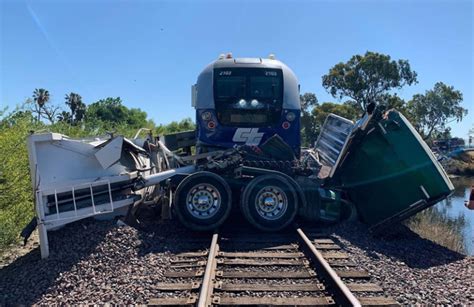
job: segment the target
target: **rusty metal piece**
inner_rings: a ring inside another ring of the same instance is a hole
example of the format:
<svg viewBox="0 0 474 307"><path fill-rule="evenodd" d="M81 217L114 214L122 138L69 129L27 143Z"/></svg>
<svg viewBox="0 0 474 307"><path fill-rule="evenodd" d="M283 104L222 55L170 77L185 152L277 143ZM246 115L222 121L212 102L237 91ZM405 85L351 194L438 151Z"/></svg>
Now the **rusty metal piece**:
<svg viewBox="0 0 474 307"><path fill-rule="evenodd" d="M311 257L315 264L321 272L325 279L328 283L335 295L336 303L345 306L361 306L361 304L358 300L342 281L335 271L324 258L322 253L318 251L311 241L304 233L299 227L296 230L302 242L309 252L309 256Z"/></svg>
<svg viewBox="0 0 474 307"><path fill-rule="evenodd" d="M208 255L207 263L197 304L198 307L206 307L210 305L212 300L213 288L213 284L215 277L217 264L216 261L216 257L219 249L218 242L219 235L215 233L212 238L211 245Z"/></svg>

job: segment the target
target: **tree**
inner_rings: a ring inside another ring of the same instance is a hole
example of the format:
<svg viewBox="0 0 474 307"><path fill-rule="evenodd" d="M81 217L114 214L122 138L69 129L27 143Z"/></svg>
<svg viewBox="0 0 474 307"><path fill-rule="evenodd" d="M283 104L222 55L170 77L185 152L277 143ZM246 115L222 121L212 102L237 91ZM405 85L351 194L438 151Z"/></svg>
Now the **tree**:
<svg viewBox="0 0 474 307"><path fill-rule="evenodd" d="M330 69L328 74L322 77L322 82L323 86L333 97L341 99L344 97L349 97L358 103L361 109L365 110L367 105L372 102L379 103L386 97L385 95L392 89L399 89L406 85L411 85L417 82L417 73L411 70L408 60L391 60L391 56L368 51L363 55L355 55L346 63L339 63Z"/></svg>
<svg viewBox="0 0 474 307"><path fill-rule="evenodd" d="M331 113L335 114L350 120L354 120L358 118L358 114L357 110L352 105L348 103L340 104L329 102L325 102L315 107L312 111L312 116L314 117L315 125L315 129L316 135L318 135L328 115Z"/></svg>
<svg viewBox="0 0 474 307"><path fill-rule="evenodd" d="M186 118L178 122L174 121L166 125L164 125L160 124L155 130L156 134L161 135L179 132L193 130L195 130L195 125L191 118Z"/></svg>
<svg viewBox="0 0 474 307"><path fill-rule="evenodd" d="M441 82L437 82L434 86L434 88L425 92L425 94L417 94L407 103L407 110L412 123L422 137L426 140L430 139L435 134L441 134L446 129L446 125L453 121L461 121L468 111L461 106L463 96L461 92Z"/></svg>
<svg viewBox="0 0 474 307"><path fill-rule="evenodd" d="M69 124L72 124L73 121L71 113L66 111L63 111L57 115L57 119L61 122L65 122Z"/></svg>
<svg viewBox="0 0 474 307"><path fill-rule="evenodd" d="M113 98L109 97L90 104L88 107L85 116L87 121L100 121L110 125L115 126L118 124L125 124L132 128L139 128L149 126L150 122L147 119L147 113L137 108L128 109L127 107L123 105L120 97Z"/></svg>
<svg viewBox="0 0 474 307"><path fill-rule="evenodd" d="M311 114L311 110L318 105L318 101L316 95L313 93L307 93L300 95L301 111L301 131L302 135L301 136L302 142L305 146L312 144L316 140L317 136L315 129L316 128L314 118Z"/></svg>
<svg viewBox="0 0 474 307"><path fill-rule="evenodd" d="M71 93L65 96L65 100L66 105L70 108L71 112L70 113L66 112L63 111L60 116L60 118L72 124L76 124L82 121L85 115L86 111L86 105L82 102L82 98L79 94L71 92Z"/></svg>
<svg viewBox="0 0 474 307"><path fill-rule="evenodd" d="M36 114L36 118L39 123L41 117L48 120L53 124L55 122L56 116L60 109L58 106L49 105L48 103L50 99L50 95L48 91L42 88L34 90L33 94L33 101L31 111Z"/></svg>
<svg viewBox="0 0 474 307"><path fill-rule="evenodd" d="M42 88L38 88L34 90L33 94L33 98L34 102L32 112L36 114L37 118L37 121L40 121L40 119L43 113L43 109L47 102L49 101L50 97L49 91Z"/></svg>
<svg viewBox="0 0 474 307"><path fill-rule="evenodd" d="M89 105L86 112L86 118L89 120L98 120L106 122L115 122L117 123L126 121L126 117L127 110L125 106L123 106L120 97L113 98L109 97L108 98L100 100L96 102Z"/></svg>

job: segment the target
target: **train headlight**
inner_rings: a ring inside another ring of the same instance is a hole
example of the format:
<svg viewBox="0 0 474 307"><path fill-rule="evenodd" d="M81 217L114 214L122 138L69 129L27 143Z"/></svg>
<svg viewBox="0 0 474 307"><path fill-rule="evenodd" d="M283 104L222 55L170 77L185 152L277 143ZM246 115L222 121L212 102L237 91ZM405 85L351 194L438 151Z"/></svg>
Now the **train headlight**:
<svg viewBox="0 0 474 307"><path fill-rule="evenodd" d="M239 106L243 108L244 107L246 106L246 100L242 99L239 101Z"/></svg>
<svg viewBox="0 0 474 307"><path fill-rule="evenodd" d="M217 126L216 125L214 121L212 121L208 122L208 126L207 124L208 129L213 129Z"/></svg>
<svg viewBox="0 0 474 307"><path fill-rule="evenodd" d="M296 117L295 113L291 112L288 112L286 116L286 119L291 122L292 121L294 121Z"/></svg>
<svg viewBox="0 0 474 307"><path fill-rule="evenodd" d="M251 106L253 107L257 107L259 104L258 100L254 99L251 101Z"/></svg>
<svg viewBox="0 0 474 307"><path fill-rule="evenodd" d="M210 112L205 112L201 114L201 116L202 120L207 121L211 119L211 117L212 117Z"/></svg>

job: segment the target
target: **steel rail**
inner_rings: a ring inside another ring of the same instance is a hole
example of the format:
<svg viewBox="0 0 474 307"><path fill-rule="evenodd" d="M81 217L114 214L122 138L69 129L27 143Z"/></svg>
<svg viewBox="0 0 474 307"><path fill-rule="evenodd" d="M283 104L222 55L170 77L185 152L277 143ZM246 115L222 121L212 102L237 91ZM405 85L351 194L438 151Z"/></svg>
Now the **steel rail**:
<svg viewBox="0 0 474 307"><path fill-rule="evenodd" d="M211 245L208 256L207 263L199 295L197 305L199 307L206 307L211 305L211 298L213 291L213 282L215 278L216 269L217 265L216 257L218 252L218 233L214 233L212 238Z"/></svg>
<svg viewBox="0 0 474 307"><path fill-rule="evenodd" d="M310 252L315 264L321 272L326 281L334 292L335 296L334 298L337 304L344 306L361 306L360 302L352 293L340 278L334 270L324 258L322 254L316 248L308 237L304 233L301 228L296 227L296 230L300 238L305 244L305 246Z"/></svg>

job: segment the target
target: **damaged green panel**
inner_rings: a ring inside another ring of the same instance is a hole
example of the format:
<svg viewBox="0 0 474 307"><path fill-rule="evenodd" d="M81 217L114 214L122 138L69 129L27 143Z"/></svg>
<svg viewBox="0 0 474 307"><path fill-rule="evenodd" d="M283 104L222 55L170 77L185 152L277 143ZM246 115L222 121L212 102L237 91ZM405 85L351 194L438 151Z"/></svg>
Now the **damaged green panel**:
<svg viewBox="0 0 474 307"><path fill-rule="evenodd" d="M440 164L436 160L431 151L405 117L395 110L388 111L383 118L376 109L373 114L356 128L350 136L347 145L341 154L340 162L335 171L329 186L340 188L347 192L350 199L356 206L361 219L379 229L406 218L420 211L447 196L454 190L453 186Z"/></svg>

